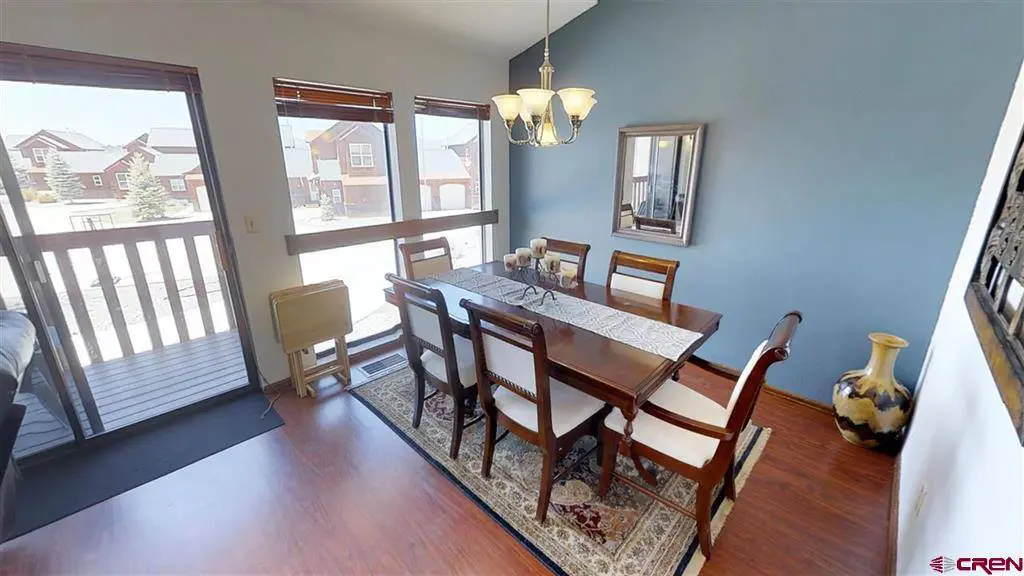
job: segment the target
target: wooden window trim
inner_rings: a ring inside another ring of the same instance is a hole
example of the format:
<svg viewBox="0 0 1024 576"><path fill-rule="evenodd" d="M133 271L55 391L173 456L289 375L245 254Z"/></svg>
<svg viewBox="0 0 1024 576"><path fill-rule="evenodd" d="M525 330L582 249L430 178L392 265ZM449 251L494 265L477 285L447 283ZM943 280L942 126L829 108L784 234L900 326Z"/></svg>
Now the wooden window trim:
<svg viewBox="0 0 1024 576"><path fill-rule="evenodd" d="M128 190L128 174L125 172L119 172L115 174L115 179L119 190Z"/></svg>
<svg viewBox="0 0 1024 576"><path fill-rule="evenodd" d="M103 186L103 180L101 175L93 175L92 178L93 184L96 186Z"/></svg>
<svg viewBox="0 0 1024 576"><path fill-rule="evenodd" d="M96 86L114 88L163 90L196 93L201 92L197 68L184 66L19 44L8 42L0 42L0 77L7 81L40 82L52 84Z"/></svg>
<svg viewBox="0 0 1024 576"><path fill-rule="evenodd" d="M183 178L172 178L170 181L171 192L183 192L187 191L187 187ZM176 188L174 184L180 183L180 188Z"/></svg>
<svg viewBox="0 0 1024 576"><path fill-rule="evenodd" d="M292 117L300 117L382 123L394 123L392 96L390 92L363 89L286 79L274 79L274 92L279 116Z"/></svg>
<svg viewBox="0 0 1024 576"><path fill-rule="evenodd" d="M967 310L996 386L1018 435L1019 442L1024 446L1024 349L1022 335L1021 317L1024 307L1019 304L1009 320L1001 311L1012 282L1024 283L1024 183L1024 135L1021 136L1006 179L998 207L989 226L985 243L965 295L965 302Z"/></svg>
<svg viewBox="0 0 1024 576"><path fill-rule="evenodd" d="M286 246L288 254L293 256L305 253L370 243L386 240L392 240L462 228L497 224L500 218L496 209L441 217L398 221L376 225L303 234L294 234L286 235Z"/></svg>
<svg viewBox="0 0 1024 576"><path fill-rule="evenodd" d="M373 148L371 143L364 143L354 142L348 144L349 152L349 157L350 163L353 168L374 168ZM359 160L358 164L356 161L357 157Z"/></svg>
<svg viewBox="0 0 1024 576"><path fill-rule="evenodd" d="M414 106L416 114L423 114L439 116L474 119L482 121L490 120L490 105L465 101L417 96L414 99Z"/></svg>

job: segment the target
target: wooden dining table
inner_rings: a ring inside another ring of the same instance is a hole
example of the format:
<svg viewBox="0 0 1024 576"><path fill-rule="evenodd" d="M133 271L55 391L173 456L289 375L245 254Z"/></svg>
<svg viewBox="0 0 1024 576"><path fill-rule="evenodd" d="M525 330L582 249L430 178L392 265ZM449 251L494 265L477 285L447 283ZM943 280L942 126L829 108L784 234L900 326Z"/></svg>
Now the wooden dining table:
<svg viewBox="0 0 1024 576"><path fill-rule="evenodd" d="M621 411L625 421L622 445L624 452L630 454L640 473L646 480L652 481L653 477L641 464L631 448L632 424L642 404L696 352L718 329L722 314L678 303L650 298L592 283L580 282L574 289L545 285L548 289L682 328L702 335L677 358L668 359L576 326L499 301L433 278L417 280L440 291L444 296L454 332L469 339L468 315L459 302L464 299L537 322L543 327L552 377L606 402ZM497 276L514 277L501 262L489 262L469 269ZM398 305L392 288L388 287L385 292L387 302Z"/></svg>

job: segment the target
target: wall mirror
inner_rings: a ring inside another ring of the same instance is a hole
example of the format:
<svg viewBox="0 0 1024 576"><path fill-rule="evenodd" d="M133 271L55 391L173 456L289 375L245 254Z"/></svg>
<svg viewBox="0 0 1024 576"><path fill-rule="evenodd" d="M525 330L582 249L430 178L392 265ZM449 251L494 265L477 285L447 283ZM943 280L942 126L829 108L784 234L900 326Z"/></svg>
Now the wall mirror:
<svg viewBox="0 0 1024 576"><path fill-rule="evenodd" d="M690 243L696 189L705 129L705 124L668 124L664 125L625 127L619 129L612 231L615 236L686 246Z"/></svg>

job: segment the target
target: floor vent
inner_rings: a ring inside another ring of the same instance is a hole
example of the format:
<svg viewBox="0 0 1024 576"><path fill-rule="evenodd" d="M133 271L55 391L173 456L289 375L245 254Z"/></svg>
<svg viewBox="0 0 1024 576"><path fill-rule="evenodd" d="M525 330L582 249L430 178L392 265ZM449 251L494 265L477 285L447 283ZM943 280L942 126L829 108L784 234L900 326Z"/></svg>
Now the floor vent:
<svg viewBox="0 0 1024 576"><path fill-rule="evenodd" d="M368 363L359 368L368 376L373 377L378 376L391 371L400 366L406 363L405 357L396 353Z"/></svg>

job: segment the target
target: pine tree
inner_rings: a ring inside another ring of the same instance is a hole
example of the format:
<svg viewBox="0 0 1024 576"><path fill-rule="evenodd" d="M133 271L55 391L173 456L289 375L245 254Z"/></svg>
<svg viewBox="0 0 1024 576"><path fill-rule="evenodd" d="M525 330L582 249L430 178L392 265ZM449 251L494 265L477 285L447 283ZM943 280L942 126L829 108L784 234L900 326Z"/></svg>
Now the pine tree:
<svg viewBox="0 0 1024 576"><path fill-rule="evenodd" d="M333 200L333 198L330 193L321 190L319 193L320 219L326 221L335 219L335 210Z"/></svg>
<svg viewBox="0 0 1024 576"><path fill-rule="evenodd" d="M136 152L129 162L127 175L128 189L128 198L133 208L133 215L138 221L145 222L164 219L168 195L157 177L153 176L150 170L150 164L142 154Z"/></svg>
<svg viewBox="0 0 1024 576"><path fill-rule="evenodd" d="M78 177L72 171L68 164L56 150L52 150L46 155L45 170L45 179L50 189L58 199L64 202L71 202L84 196L84 187Z"/></svg>
<svg viewBox="0 0 1024 576"><path fill-rule="evenodd" d="M32 188L31 180L27 171L24 166L18 165L20 166L14 166L14 169L18 184L22 191Z"/></svg>

